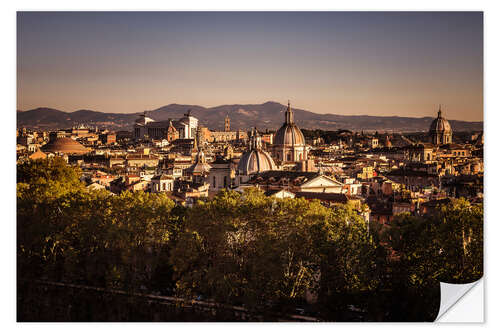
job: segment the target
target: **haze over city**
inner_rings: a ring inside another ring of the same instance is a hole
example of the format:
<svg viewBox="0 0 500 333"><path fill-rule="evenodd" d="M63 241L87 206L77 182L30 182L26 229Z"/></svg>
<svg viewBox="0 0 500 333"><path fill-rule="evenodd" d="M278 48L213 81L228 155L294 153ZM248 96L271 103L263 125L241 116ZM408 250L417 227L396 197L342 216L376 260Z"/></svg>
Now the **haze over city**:
<svg viewBox="0 0 500 333"><path fill-rule="evenodd" d="M87 109L105 112L131 113L154 109L170 103L193 104L209 107L225 104L240 104L260 103L270 100L284 103L291 98L295 107L318 113L385 116L397 115L418 117L435 116L440 103L447 119L483 121L483 13L474 12L222 12L19 12L17 22L18 110L27 110L42 106L68 111Z"/></svg>

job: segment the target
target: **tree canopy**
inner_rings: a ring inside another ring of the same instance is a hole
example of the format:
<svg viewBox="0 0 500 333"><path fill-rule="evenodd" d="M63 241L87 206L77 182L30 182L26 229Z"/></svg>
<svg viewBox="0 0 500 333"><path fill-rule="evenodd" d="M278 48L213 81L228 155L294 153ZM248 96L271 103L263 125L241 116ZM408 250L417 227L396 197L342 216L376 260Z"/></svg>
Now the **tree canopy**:
<svg viewBox="0 0 500 333"><path fill-rule="evenodd" d="M211 200L200 200L191 208L178 206L164 194L130 192L114 195L107 191L86 189L80 181L80 171L57 158L24 162L18 165L17 184L17 250L18 278L68 282L119 290L148 292L179 296L186 299L201 298L232 305L241 305L256 313L292 313L297 306L309 302L316 309L315 315L327 320L350 320L353 307L358 309L364 320L434 320L439 308L439 282L466 283L480 279L483 271L483 206L459 199L441 207L434 214L423 216L400 214L382 229L375 224L367 225L354 207L343 203L328 208L316 200L273 198L256 189L240 192L223 190Z"/></svg>

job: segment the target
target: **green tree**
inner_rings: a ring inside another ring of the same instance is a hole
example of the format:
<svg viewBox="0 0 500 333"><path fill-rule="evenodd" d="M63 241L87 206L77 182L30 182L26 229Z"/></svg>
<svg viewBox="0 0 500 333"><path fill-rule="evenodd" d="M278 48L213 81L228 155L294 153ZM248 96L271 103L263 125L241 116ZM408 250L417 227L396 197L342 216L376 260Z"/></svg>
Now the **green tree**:
<svg viewBox="0 0 500 333"><path fill-rule="evenodd" d="M171 279L165 272L169 270L168 257L172 240L181 227L183 210L174 211L174 203L164 194L135 193L125 192L117 197L106 191L89 191L80 183L78 169L75 169L56 159L39 162L30 162L19 165L18 202L18 276L25 278L44 278L56 281L66 281L131 290L138 289L160 289L166 285L172 285L172 281L153 281L153 277Z"/></svg>
<svg viewBox="0 0 500 333"><path fill-rule="evenodd" d="M375 247L370 239L364 222L351 207L341 206L331 209L325 207L318 201L307 201L303 199L280 199L265 197L261 191L253 190L240 193L223 191L211 201L199 203L187 213L185 230L172 253L171 259L176 273L178 291L185 296L201 295L219 302L234 304L244 304L248 309L260 310L287 311L288 307L303 301L307 293L314 295L323 294L322 301L328 301L340 292L357 292L374 288L376 282L373 276L374 266L369 254Z"/></svg>
<svg viewBox="0 0 500 333"><path fill-rule="evenodd" d="M483 229L484 217L483 204L472 204L464 198L454 200L449 204L441 207L439 213L431 218L432 223L436 225L436 237L440 247L439 262L442 268L438 279L442 282L455 283L470 283L481 278L483 274Z"/></svg>

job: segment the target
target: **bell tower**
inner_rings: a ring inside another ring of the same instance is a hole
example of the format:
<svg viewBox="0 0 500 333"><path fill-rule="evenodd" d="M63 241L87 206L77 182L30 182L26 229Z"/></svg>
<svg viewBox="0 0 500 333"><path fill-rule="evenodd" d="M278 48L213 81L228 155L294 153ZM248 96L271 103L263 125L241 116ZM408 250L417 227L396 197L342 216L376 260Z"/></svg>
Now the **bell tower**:
<svg viewBox="0 0 500 333"><path fill-rule="evenodd" d="M225 132L230 132L230 119L228 115L226 115L225 120Z"/></svg>

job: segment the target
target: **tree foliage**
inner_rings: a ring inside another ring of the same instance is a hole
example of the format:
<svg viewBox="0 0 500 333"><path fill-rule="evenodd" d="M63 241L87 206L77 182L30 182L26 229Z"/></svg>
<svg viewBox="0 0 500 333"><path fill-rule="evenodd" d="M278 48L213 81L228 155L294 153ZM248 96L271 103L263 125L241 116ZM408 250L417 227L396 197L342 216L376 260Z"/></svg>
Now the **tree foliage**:
<svg viewBox="0 0 500 333"><path fill-rule="evenodd" d="M201 295L222 302L242 304L255 309L280 308L298 299L303 299L308 293L312 297L334 290L351 291L369 290L375 285L368 272L372 269L365 252L374 248L362 219L350 207L342 206L332 209L326 208L317 201L307 201L303 199L279 199L267 197L258 189L242 193L223 191L210 202L201 202L187 213L185 229L171 257L178 281L178 291L185 295Z"/></svg>
<svg viewBox="0 0 500 333"><path fill-rule="evenodd" d="M139 192L132 193L128 192L115 196L106 191L96 191L88 190L79 182L79 173L72 168L56 160L49 160L42 163L28 163L19 166L18 183L17 203L18 207L18 274L25 278L40 278L85 283L92 285L135 289L153 285L152 278L159 268L163 268L168 261L168 250L171 239L179 227L179 216L175 215L173 202L164 195Z"/></svg>
<svg viewBox="0 0 500 333"><path fill-rule="evenodd" d="M18 277L25 280L42 279L132 291L146 291L191 298L200 297L227 304L240 305L257 313L277 312L290 313L298 305L308 301L316 303L316 315L328 320L350 320L353 306L363 313L363 320L434 320L439 308L439 282L466 283L480 279L483 269L483 205L474 205L463 199L455 200L427 217L400 214L384 229L366 225L354 207L347 204L327 208L315 200L273 198L256 189L243 192L222 191L211 200L199 201L191 208L177 206L166 195L140 192L113 195L106 191L87 190L80 181L80 171L57 159L27 161L18 165L17 184L17 255Z"/></svg>

